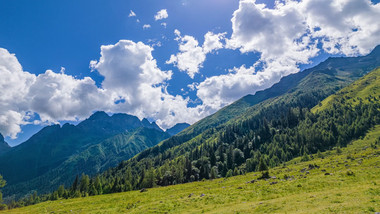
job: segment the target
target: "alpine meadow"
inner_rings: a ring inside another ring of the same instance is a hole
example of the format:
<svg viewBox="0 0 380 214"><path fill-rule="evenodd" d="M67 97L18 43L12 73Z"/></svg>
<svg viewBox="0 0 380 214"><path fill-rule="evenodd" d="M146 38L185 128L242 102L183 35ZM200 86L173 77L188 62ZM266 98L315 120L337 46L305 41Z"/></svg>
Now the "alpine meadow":
<svg viewBox="0 0 380 214"><path fill-rule="evenodd" d="M97 1L39 1L16 0L0 2L0 213L278 213L380 213L380 21L380 2L376 0L227 0Z"/></svg>

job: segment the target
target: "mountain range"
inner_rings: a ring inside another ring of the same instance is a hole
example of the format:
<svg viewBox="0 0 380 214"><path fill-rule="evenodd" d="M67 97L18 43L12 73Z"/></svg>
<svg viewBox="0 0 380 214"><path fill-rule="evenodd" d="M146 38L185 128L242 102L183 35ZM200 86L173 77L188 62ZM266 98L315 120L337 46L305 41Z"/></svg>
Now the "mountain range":
<svg viewBox="0 0 380 214"><path fill-rule="evenodd" d="M141 122L137 117L126 114L114 114L110 116L104 112L96 112L87 119L75 126L67 123L62 126L58 125L47 126L37 133L24 143L12 148L6 144L1 135L0 144L2 153L0 156L0 172L7 181L7 185L3 191L5 196L12 196L16 198L35 191L39 193L46 193L57 187L58 184L70 184L76 175L84 173L91 175L101 172L109 168L117 165L120 161L129 159L138 153L150 147L171 136L169 133L165 132L154 122L150 123L145 117ZM181 127L185 127L187 125L181 125L173 127L175 131L180 131Z"/></svg>

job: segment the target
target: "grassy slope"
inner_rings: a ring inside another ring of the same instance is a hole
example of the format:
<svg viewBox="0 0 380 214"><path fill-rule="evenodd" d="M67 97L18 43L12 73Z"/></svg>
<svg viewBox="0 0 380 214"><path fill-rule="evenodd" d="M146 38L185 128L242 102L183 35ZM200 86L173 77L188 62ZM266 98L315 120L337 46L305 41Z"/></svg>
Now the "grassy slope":
<svg viewBox="0 0 380 214"><path fill-rule="evenodd" d="M257 178L260 173L251 173L226 179L219 179L151 189L143 193L137 191L75 199L47 202L24 208L7 211L3 213L120 213L124 212L133 213L165 212L176 213L182 212L189 213L198 213L202 212L211 213L305 213L373 213L380 210L380 149L371 147L380 137L380 125L378 125L363 138L352 143L339 154L335 150L322 153L325 159L315 157L311 161L303 162L298 158L286 163L286 166L278 167L270 170L270 175L278 177L267 180L263 180L252 183L246 183ZM309 164L317 164L320 168L308 169ZM348 170L354 172L352 176L347 175ZM292 177L292 179L284 180L285 175ZM301 172L302 168L306 168L306 172ZM270 185L271 182L279 182L276 184ZM324 175L327 171L332 175ZM206 195L201 197L201 193Z"/></svg>
<svg viewBox="0 0 380 214"><path fill-rule="evenodd" d="M380 99L380 67L367 75L363 77L349 86L344 88L337 93L329 97L322 101L320 105L313 108L312 112L322 111L323 110L330 105L335 102L341 102L343 101L348 104L353 105L358 104L360 101L364 103L368 103L372 100L379 101Z"/></svg>

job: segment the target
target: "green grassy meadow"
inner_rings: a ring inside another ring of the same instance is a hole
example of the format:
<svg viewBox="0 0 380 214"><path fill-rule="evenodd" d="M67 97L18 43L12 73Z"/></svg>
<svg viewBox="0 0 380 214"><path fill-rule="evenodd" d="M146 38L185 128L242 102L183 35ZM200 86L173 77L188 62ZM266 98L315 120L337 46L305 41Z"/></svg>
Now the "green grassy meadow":
<svg viewBox="0 0 380 214"><path fill-rule="evenodd" d="M329 151L310 157L310 161L302 162L297 158L279 167L270 169L271 180L257 180L261 174L257 172L225 179L218 179L164 187L160 187L149 189L145 192L136 191L74 199L51 201L17 209L4 211L0 213L371 213L380 212L380 143L376 144L380 137L380 126L376 126L362 139L352 142L348 147L337 150Z"/></svg>

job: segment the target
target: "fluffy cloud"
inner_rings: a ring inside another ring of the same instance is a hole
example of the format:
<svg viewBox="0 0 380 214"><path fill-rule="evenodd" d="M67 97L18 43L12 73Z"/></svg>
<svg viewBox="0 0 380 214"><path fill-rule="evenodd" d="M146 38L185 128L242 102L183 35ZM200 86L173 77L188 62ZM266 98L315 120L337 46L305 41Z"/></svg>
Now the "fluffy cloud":
<svg viewBox="0 0 380 214"><path fill-rule="evenodd" d="M186 35L182 37L180 31L176 30L175 31L177 38L175 39L179 41L179 50L180 52L175 55L171 55L170 59L165 63L169 64L173 64L181 71L186 71L188 75L192 78L194 78L195 74L199 72L199 69L203 67L203 63L206 59L206 54L219 49L223 48L223 45L221 41L225 39L225 33L213 34L212 32L208 32L205 36L205 40L203 46L199 46L199 43L194 37Z"/></svg>
<svg viewBox="0 0 380 214"><path fill-rule="evenodd" d="M208 78L197 86L197 94L204 104L217 108L224 106L247 94L253 94L257 91L267 88L279 81L282 77L299 71L298 64L306 64L321 51L317 45L321 44L323 51L328 53L349 55L366 54L377 45L380 40L380 25L377 20L380 15L380 4L374 5L369 0L331 0L277 1L274 9L267 8L265 4L257 4L255 0L241 0L238 9L234 12L231 20L233 32L225 47L233 49L239 49L242 53L255 52L260 54L260 60L248 68L244 66L235 69L228 74ZM261 65L259 70L257 65Z"/></svg>
<svg viewBox="0 0 380 214"><path fill-rule="evenodd" d="M39 114L42 122L56 122L59 120L71 120L73 121L83 119L89 115L93 111L99 109L104 109L111 104L112 104L104 90L97 88L94 81L90 77L86 77L83 79L76 79L72 76L61 73L55 73L48 69L46 72L37 76L33 85L31 85L27 94L28 105L28 110Z"/></svg>
<svg viewBox="0 0 380 214"><path fill-rule="evenodd" d="M21 131L20 125L25 124L24 117L28 108L28 101L25 100L30 86L34 84L36 78L35 75L23 71L22 68L14 54L11 54L5 49L0 48L0 118L0 131L3 135L7 136L11 136L12 138L16 138L16 134Z"/></svg>
<svg viewBox="0 0 380 214"><path fill-rule="evenodd" d="M309 46L298 45L300 40L308 40L312 43L320 42L323 46L324 51L331 53L340 53L348 55L366 54L376 45L379 40L380 34L380 25L377 19L380 14L380 4L375 5L367 0L323 0L317 1L313 0L277 2L274 9L266 8L266 4L258 4L253 0L240 0L239 9L234 12L232 20L233 32L228 44L233 48L239 48L243 52L256 51L261 53L263 59L279 57L291 57L308 48ZM304 58L298 61L305 63ZM297 61L298 60L299 55L294 57Z"/></svg>
<svg viewBox="0 0 380 214"><path fill-rule="evenodd" d="M166 9L161 9L163 10L158 11L156 15L154 17L156 21L168 18L168 14Z"/></svg>
<svg viewBox="0 0 380 214"><path fill-rule="evenodd" d="M314 1L309 0L299 3L299 10L304 14L304 18L313 38L321 38L324 50L329 53L350 55L365 54L374 48L380 40L380 24L378 20L380 16L380 4L373 5L369 0L340 0L326 1L328 0Z"/></svg>
<svg viewBox="0 0 380 214"><path fill-rule="evenodd" d="M0 132L5 135L15 138L21 130L20 126L30 123L30 112L34 112L39 113L42 122L57 122L57 120L71 120L82 119L97 107L102 107L104 98L106 97L102 90L97 88L94 82L91 78L87 77L81 80L76 79L63 73L55 73L49 70L44 73L37 76L28 72L23 71L22 67L15 56L4 49L0 49L0 72L1 76L0 83Z"/></svg>

